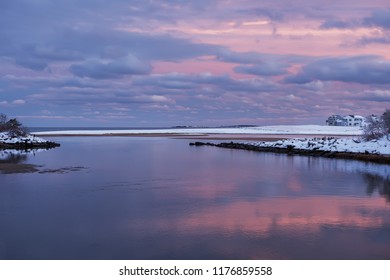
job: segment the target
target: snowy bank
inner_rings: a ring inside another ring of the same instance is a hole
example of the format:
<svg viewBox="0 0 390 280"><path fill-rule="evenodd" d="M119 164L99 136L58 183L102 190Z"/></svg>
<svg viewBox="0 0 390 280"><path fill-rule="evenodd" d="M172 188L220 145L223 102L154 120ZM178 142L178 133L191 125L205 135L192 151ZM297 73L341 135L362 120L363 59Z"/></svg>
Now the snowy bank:
<svg viewBox="0 0 390 280"><path fill-rule="evenodd" d="M37 132L33 134L42 136L49 135L60 135L64 136L69 135L129 135L152 135L154 134L159 135L163 134L170 135L196 135L219 134L239 134L264 135L269 134L292 135L327 135L350 136L357 136L362 134L362 129L359 127L341 127L333 126L311 125L282 125L278 126L266 126L244 127L209 128L181 128L159 129L140 129L118 130L73 130L53 131Z"/></svg>
<svg viewBox="0 0 390 280"><path fill-rule="evenodd" d="M59 146L59 144L54 142L48 141L42 138L31 135L16 137L12 137L6 132L0 132L0 149L19 149L42 148L51 148Z"/></svg>
<svg viewBox="0 0 390 280"><path fill-rule="evenodd" d="M366 142L359 139L352 139L342 138L338 139L333 137L324 137L320 138L313 138L309 139L305 138L299 139L289 139L270 142L224 142L220 144L199 142L190 143L191 146L203 146L203 145L234 149L239 149L262 152L285 153L289 155L322 156L320 157L347 159L351 159L386 164L390 164L390 142L385 136L381 139Z"/></svg>
<svg viewBox="0 0 390 280"><path fill-rule="evenodd" d="M269 147L278 148L293 149L314 151L331 152L337 152L375 154L390 155L390 141L386 137L376 140L367 141L367 142L360 139L342 138L322 137L324 138L300 139L291 139L281 140L274 142L259 142L245 143L252 145L260 147Z"/></svg>

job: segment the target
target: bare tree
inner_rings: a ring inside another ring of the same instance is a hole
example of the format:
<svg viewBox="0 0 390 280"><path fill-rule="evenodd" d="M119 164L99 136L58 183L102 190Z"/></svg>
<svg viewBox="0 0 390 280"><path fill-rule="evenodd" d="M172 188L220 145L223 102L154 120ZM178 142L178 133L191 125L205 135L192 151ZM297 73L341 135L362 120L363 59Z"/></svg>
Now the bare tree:
<svg viewBox="0 0 390 280"><path fill-rule="evenodd" d="M386 109L384 113L383 114L381 120L382 118L384 132L386 135L388 140L390 140L390 109Z"/></svg>
<svg viewBox="0 0 390 280"><path fill-rule="evenodd" d="M367 125L365 126L363 136L364 140L369 141L374 139L378 139L384 137L385 135L389 141L390 139L390 109L386 109L385 111L380 118L376 117L372 115L367 117L366 119Z"/></svg>
<svg viewBox="0 0 390 280"><path fill-rule="evenodd" d="M379 119L372 116L368 116L366 119L367 124L364 128L363 133L363 137L365 141L369 141L371 140L378 139L384 136L383 126L383 122L382 119Z"/></svg>
<svg viewBox="0 0 390 280"><path fill-rule="evenodd" d="M2 132L6 130L6 128L7 116L4 114L0 114L0 132Z"/></svg>

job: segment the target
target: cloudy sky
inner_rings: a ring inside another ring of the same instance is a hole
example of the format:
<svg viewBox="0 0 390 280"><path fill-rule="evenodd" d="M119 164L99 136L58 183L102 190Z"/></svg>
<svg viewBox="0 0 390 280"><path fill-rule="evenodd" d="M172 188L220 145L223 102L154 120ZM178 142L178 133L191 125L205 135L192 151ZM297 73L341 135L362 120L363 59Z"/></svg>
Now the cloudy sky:
<svg viewBox="0 0 390 280"><path fill-rule="evenodd" d="M140 127L181 125L278 124L323 124L329 114L379 114L390 107L390 5L388 0L262 0L198 0L194 1L174 0L16 0L10 1L0 0L0 112L19 119L28 126L123 126Z"/></svg>

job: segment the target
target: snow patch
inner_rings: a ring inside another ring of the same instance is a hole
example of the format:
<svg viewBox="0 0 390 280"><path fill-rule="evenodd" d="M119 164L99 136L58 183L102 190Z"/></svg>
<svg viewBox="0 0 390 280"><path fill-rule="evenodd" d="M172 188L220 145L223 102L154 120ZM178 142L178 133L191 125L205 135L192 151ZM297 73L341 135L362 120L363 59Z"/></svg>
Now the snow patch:
<svg viewBox="0 0 390 280"><path fill-rule="evenodd" d="M12 137L6 132L0 132L0 143L8 144L27 143L45 143L48 141L44 139L43 138L37 137L33 135L28 135L24 137Z"/></svg>
<svg viewBox="0 0 390 280"><path fill-rule="evenodd" d="M245 144L261 147L286 148L292 148L296 149L305 150L335 152L362 153L390 155L390 141L385 137L379 139L366 142L360 139L356 138L342 138L325 137L321 138L315 138L309 139L305 138L291 139L281 140L274 142L245 142Z"/></svg>

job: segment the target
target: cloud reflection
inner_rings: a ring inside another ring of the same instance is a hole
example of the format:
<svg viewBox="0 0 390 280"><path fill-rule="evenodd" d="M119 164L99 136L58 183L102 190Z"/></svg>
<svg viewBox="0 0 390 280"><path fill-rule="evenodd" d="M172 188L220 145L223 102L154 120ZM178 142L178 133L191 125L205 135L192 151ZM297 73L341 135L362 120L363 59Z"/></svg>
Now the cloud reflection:
<svg viewBox="0 0 390 280"><path fill-rule="evenodd" d="M335 196L323 196L319 197L296 198L294 199L288 198L272 198L264 200L250 201L239 201L203 209L198 212L192 213L176 220L175 223L182 231L213 231L234 233L238 231L242 232L249 236L268 236L271 231L304 233L305 235L309 233L314 234L320 232L322 228L328 226L337 227L378 228L386 225L390 225L390 219L382 215L372 217L363 214L365 210L377 213L385 213L389 208L382 199L378 198L371 199L351 198L342 198ZM166 223L161 223L162 230L165 227Z"/></svg>

